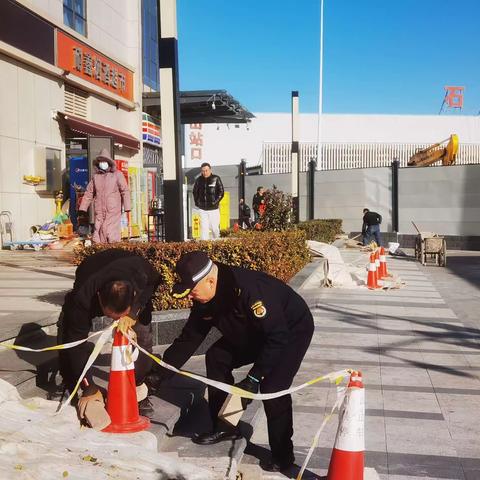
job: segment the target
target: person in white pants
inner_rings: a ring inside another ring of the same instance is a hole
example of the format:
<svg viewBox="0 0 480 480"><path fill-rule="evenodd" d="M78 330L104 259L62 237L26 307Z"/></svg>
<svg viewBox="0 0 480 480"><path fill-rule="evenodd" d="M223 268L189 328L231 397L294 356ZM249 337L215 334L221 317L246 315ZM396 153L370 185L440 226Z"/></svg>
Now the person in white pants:
<svg viewBox="0 0 480 480"><path fill-rule="evenodd" d="M199 211L201 223L201 240L208 240L210 229L214 239L219 238L220 234L220 217L219 204L224 195L224 188L220 177L216 175L212 174L211 167L208 163L201 164L201 174L196 180L193 189L193 196L195 205Z"/></svg>
<svg viewBox="0 0 480 480"><path fill-rule="evenodd" d="M209 231L212 230L212 237L215 239L220 237L220 212L218 208L214 210L205 210L199 209L200 218L201 224L201 240L209 240Z"/></svg>

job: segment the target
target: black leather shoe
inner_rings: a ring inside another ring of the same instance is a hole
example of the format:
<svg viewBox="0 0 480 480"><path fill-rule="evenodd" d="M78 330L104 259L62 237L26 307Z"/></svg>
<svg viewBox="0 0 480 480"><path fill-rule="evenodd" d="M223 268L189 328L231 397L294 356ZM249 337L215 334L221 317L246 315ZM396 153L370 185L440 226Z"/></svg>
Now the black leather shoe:
<svg viewBox="0 0 480 480"><path fill-rule="evenodd" d="M154 411L153 405L150 400L148 396L139 402L138 401L139 414L150 418L153 415Z"/></svg>
<svg viewBox="0 0 480 480"><path fill-rule="evenodd" d="M241 434L236 430L229 430L225 431L220 431L210 432L199 434L195 434L192 439L192 443L193 442L200 445L210 445L218 443L224 441L232 440L236 440L242 438Z"/></svg>
<svg viewBox="0 0 480 480"><path fill-rule="evenodd" d="M282 472L289 469L290 468L294 465L295 459L292 455L288 460L284 461L273 460L273 459L269 462L264 463L260 463L260 467L265 471L272 472Z"/></svg>

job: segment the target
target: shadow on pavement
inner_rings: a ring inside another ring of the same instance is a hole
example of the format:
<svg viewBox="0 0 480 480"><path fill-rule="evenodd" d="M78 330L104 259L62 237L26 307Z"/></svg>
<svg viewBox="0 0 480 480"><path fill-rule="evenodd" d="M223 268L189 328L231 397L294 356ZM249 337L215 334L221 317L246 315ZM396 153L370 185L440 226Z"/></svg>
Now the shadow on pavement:
<svg viewBox="0 0 480 480"><path fill-rule="evenodd" d="M14 350L19 359L31 365L33 369L23 369L20 371L30 371L36 374L35 381L36 386L46 391L48 400L57 395L59 391L56 382L56 378L58 371L58 355L56 351L38 352L31 352L19 350ZM40 325L32 322L23 324L13 344L34 349L39 349L53 346L57 344L57 339L55 335L47 335Z"/></svg>
<svg viewBox="0 0 480 480"><path fill-rule="evenodd" d="M55 292L51 292L46 294L40 295L35 297L35 299L41 302L46 303L53 305L59 306L63 306L64 302L65 296L70 290L63 290L61 291Z"/></svg>
<svg viewBox="0 0 480 480"><path fill-rule="evenodd" d="M447 251L447 270L459 277L467 281L475 287L475 288L480 289L480 252L472 255L459 255L453 254L449 257Z"/></svg>
<svg viewBox="0 0 480 480"><path fill-rule="evenodd" d="M397 359L416 367L421 368L428 369L461 377L476 379L476 375L453 367L418 361L411 359L397 357L390 351L399 347L414 346L424 341L432 341L443 344L476 349L480 348L480 329L447 324L442 322L431 322L427 324L437 330L433 331L417 330L412 329L411 331L414 336L407 339L398 341L387 345L382 345L382 351L381 353L393 359ZM320 304L322 311L326 311L334 313L338 315L336 318L338 321L351 326L357 326L374 331L386 334L395 334L394 332L377 324L371 325L366 324L364 320L377 320L377 314L367 314L358 309L358 314L352 313L347 313L343 310L327 304ZM382 314L381 318L389 320L402 320L407 321L411 324L416 324L424 327L426 323L414 319L410 316L407 320L401 316L387 315ZM373 353L378 353L378 347L364 347L362 351ZM354 307L349 306L349 310L353 312L356 311ZM455 322L454 318L451 322Z"/></svg>

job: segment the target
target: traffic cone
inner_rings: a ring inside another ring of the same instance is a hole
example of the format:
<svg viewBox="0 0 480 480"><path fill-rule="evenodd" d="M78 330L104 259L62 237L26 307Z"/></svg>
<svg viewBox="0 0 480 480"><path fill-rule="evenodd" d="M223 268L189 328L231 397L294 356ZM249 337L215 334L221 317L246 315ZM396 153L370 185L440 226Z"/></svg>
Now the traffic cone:
<svg viewBox="0 0 480 480"><path fill-rule="evenodd" d="M380 247L380 269L382 277L383 278L388 277L389 275L387 269L387 265L385 252L384 247Z"/></svg>
<svg viewBox="0 0 480 480"><path fill-rule="evenodd" d="M115 333L112 351L111 364L107 398L107 411L111 419L111 424L103 430L104 432L119 433L131 433L147 429L150 425L150 421L147 417L139 416L139 414L136 391L134 360L133 356L129 356L130 352L130 347L128 339L117 329Z"/></svg>
<svg viewBox="0 0 480 480"><path fill-rule="evenodd" d="M370 253L370 260L368 273L367 280L367 287L370 289L375 289L379 288L377 281L376 272L376 268L375 257L374 253Z"/></svg>
<svg viewBox="0 0 480 480"><path fill-rule="evenodd" d="M380 263L379 250L378 247L375 251L375 256L376 274L377 282L382 278L380 270Z"/></svg>
<svg viewBox="0 0 480 480"><path fill-rule="evenodd" d="M346 394L339 417L339 424L330 462L328 471L327 480L363 480L364 476L364 451L365 447L364 436L365 406L365 394L361 372L354 371L351 375Z"/></svg>

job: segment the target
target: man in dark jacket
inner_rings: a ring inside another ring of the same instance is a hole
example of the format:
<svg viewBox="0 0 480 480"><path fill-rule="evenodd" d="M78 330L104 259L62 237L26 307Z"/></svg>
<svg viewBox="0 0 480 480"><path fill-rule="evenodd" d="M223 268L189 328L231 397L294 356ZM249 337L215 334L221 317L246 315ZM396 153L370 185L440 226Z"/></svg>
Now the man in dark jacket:
<svg viewBox="0 0 480 480"><path fill-rule="evenodd" d="M201 240L209 240L209 230L211 230L213 238L219 238L220 234L219 228L220 222L220 217L219 204L224 195L224 188L220 177L216 175L212 174L210 163L203 163L201 166L201 175L196 180L193 189L193 196L195 205L200 212L201 230Z"/></svg>
<svg viewBox="0 0 480 480"><path fill-rule="evenodd" d="M110 249L93 254L87 258L77 267L73 289L66 296L58 324L58 335L60 343L67 343L86 338L90 331L93 318L104 315L116 320L126 323L125 328L132 328L136 334L138 343L149 351L152 351L153 342L151 320L152 305L151 299L160 281L160 275L146 259L134 253L119 249ZM84 343L76 347L59 351L60 359L60 370L67 388L72 391L81 374L92 349L92 344ZM153 411L147 396L147 389L143 382L152 365L151 358L140 354L135 364L135 372L139 407L143 414L147 415ZM90 401L102 400L101 393L93 381L91 373L88 371L81 384L83 394L79 402L84 406L78 410L85 411L86 404Z"/></svg>
<svg viewBox="0 0 480 480"><path fill-rule="evenodd" d="M173 289L173 295L178 298L188 297L194 301L188 321L181 334L165 352L163 359L168 363L179 368L187 361L201 343L211 328L215 326L223 335L206 353L207 378L232 384L234 380L232 373L234 369L253 363L246 378L235 385L245 390L255 393L274 393L290 387L311 341L314 329L313 318L304 300L283 282L264 273L212 262L204 252L197 251L184 254L177 262L176 271L180 279ZM264 468L270 471L277 471L289 468L294 462L292 437L293 433L292 400L290 394L275 399L264 401L272 459ZM210 414L213 424L213 431L196 435L193 440L197 444L207 445L240 437L238 430L228 427L217 417L227 395L219 389L209 387L208 394ZM247 399L241 399L244 409L252 401ZM163 376L168 378L170 373L165 370Z"/></svg>
<svg viewBox="0 0 480 480"><path fill-rule="evenodd" d="M239 224L240 228L245 228L249 229L252 228L250 217L251 213L250 208L245 202L243 198L241 198L239 204Z"/></svg>
<svg viewBox="0 0 480 480"><path fill-rule="evenodd" d="M253 196L252 205L254 212L254 220L256 224L259 220L265 209L265 205L264 190L263 186L259 186L255 195Z"/></svg>
<svg viewBox="0 0 480 480"><path fill-rule="evenodd" d="M368 245L372 240L372 236L379 247L381 246L380 227L382 220L382 216L376 212L371 211L367 208L363 208L363 223L362 227L363 243L364 245Z"/></svg>

